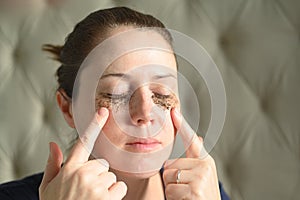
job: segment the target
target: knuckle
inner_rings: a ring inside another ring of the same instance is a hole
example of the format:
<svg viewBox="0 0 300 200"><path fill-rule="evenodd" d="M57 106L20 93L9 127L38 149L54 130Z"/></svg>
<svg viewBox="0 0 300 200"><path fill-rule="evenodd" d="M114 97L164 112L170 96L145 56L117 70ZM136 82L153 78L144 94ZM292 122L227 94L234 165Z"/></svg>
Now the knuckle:
<svg viewBox="0 0 300 200"><path fill-rule="evenodd" d="M209 174L211 172L211 168L209 164L207 164L203 166L202 169L203 173L205 174Z"/></svg>
<svg viewBox="0 0 300 200"><path fill-rule="evenodd" d="M166 181L167 180L167 176L168 170L165 170L163 173L163 180Z"/></svg>
<svg viewBox="0 0 300 200"><path fill-rule="evenodd" d="M76 171L76 174L80 177L84 177L86 173L85 169L82 167L80 168Z"/></svg>
<svg viewBox="0 0 300 200"><path fill-rule="evenodd" d="M70 169L74 169L70 166L71 165L67 163L65 164L64 164L61 170L64 172L68 172L72 170Z"/></svg>
<svg viewBox="0 0 300 200"><path fill-rule="evenodd" d="M123 194L126 194L128 189L127 186L124 182L120 181L116 183L118 186L121 192L123 192Z"/></svg>
<svg viewBox="0 0 300 200"><path fill-rule="evenodd" d="M214 158L210 155L208 155L205 160L206 160L206 162L212 165L215 165L215 162Z"/></svg>
<svg viewBox="0 0 300 200"><path fill-rule="evenodd" d="M96 159L95 161L97 162L100 167L106 167L104 168L109 169L109 165L108 161L107 161L104 159Z"/></svg>
<svg viewBox="0 0 300 200"><path fill-rule="evenodd" d="M128 189L127 185L123 182L121 182L121 186L122 184L121 188L122 186L123 190L125 193L125 195Z"/></svg>
<svg viewBox="0 0 300 200"><path fill-rule="evenodd" d="M168 186L166 186L165 191L165 195L168 197L170 197L171 192L170 191L170 187Z"/></svg>
<svg viewBox="0 0 300 200"><path fill-rule="evenodd" d="M202 190L198 188L194 188L196 189L192 189L190 192L190 196L195 197L195 199L205 199L205 196L203 190Z"/></svg>
<svg viewBox="0 0 300 200"><path fill-rule="evenodd" d="M108 191L107 187L106 189L103 185L101 185L97 188L100 189L98 191L101 195L102 196L108 198L109 194Z"/></svg>
<svg viewBox="0 0 300 200"><path fill-rule="evenodd" d="M63 177L65 177L71 174L72 174L73 170L74 172L74 167L72 167L69 165L64 165L61 169L60 171Z"/></svg>
<svg viewBox="0 0 300 200"><path fill-rule="evenodd" d="M199 183L193 182L189 184L188 183L189 187L186 188L185 193L183 197L185 198L183 199L199 199L199 191L200 193L203 189L200 187ZM200 199L202 199L201 197ZM195 198L196 197L198 198Z"/></svg>
<svg viewBox="0 0 300 200"><path fill-rule="evenodd" d="M101 199L108 200L106 199L110 199L109 198L108 190L106 189L101 185L97 187L92 186L92 183L91 185L90 183L91 187L87 187L89 188L87 189L89 193L92 197L97 197L97 198L101 197Z"/></svg>
<svg viewBox="0 0 300 200"><path fill-rule="evenodd" d="M117 180L117 179L116 175L112 172L108 172L108 175L111 180L113 180L114 184Z"/></svg>
<svg viewBox="0 0 300 200"><path fill-rule="evenodd" d="M208 164L206 165L205 165L204 169L204 173L208 175L209 175L213 174L215 167L214 169L214 165Z"/></svg>
<svg viewBox="0 0 300 200"><path fill-rule="evenodd" d="M196 180L200 181L201 180L203 179L203 174L201 173L196 173L195 176Z"/></svg>
<svg viewBox="0 0 300 200"><path fill-rule="evenodd" d="M88 185L90 184L90 180L89 179L87 175L86 177L86 171L83 169L79 169L78 171L77 169L76 176L76 177L78 181L81 185Z"/></svg>
<svg viewBox="0 0 300 200"><path fill-rule="evenodd" d="M203 192L197 192L199 191L195 192L192 192L192 196L198 199L202 199L202 195L203 196L201 193Z"/></svg>
<svg viewBox="0 0 300 200"><path fill-rule="evenodd" d="M81 136L80 139L83 144L84 145L85 145L89 144L90 140L90 138L86 135L88 134L85 134Z"/></svg>
<svg viewBox="0 0 300 200"><path fill-rule="evenodd" d="M42 184L38 189L39 195L43 193L43 191Z"/></svg>
<svg viewBox="0 0 300 200"><path fill-rule="evenodd" d="M171 198L173 193L173 189L171 188L174 188L170 185L167 185L165 189L165 193L167 197Z"/></svg>
<svg viewBox="0 0 300 200"><path fill-rule="evenodd" d="M207 180L211 175L212 171L210 167L208 166L204 166L206 167L202 167L197 173L194 174L195 179L193 180L198 183L201 182L206 182Z"/></svg>

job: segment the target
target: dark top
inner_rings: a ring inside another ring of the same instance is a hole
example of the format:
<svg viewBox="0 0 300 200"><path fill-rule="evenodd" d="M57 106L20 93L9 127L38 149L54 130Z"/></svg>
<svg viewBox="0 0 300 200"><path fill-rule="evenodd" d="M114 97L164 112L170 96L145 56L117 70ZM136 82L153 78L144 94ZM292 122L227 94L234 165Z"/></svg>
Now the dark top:
<svg viewBox="0 0 300 200"><path fill-rule="evenodd" d="M0 185L0 200L39 200L39 197L38 190L43 177L43 173L39 173L25 178L20 180L10 182L6 183ZM223 189L221 183L219 183L220 189L221 199L224 200L229 200L229 198Z"/></svg>

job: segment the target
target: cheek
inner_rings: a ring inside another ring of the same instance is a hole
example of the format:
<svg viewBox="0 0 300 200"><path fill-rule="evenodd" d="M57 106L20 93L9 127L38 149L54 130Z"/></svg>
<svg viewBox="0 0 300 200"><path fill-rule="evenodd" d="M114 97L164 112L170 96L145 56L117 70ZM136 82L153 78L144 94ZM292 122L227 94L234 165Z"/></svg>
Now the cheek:
<svg viewBox="0 0 300 200"><path fill-rule="evenodd" d="M115 121L113 117L113 115L110 110L109 116L106 123L102 129L107 138L114 144L118 146L123 143L121 142L124 141L126 137L126 135L124 135L118 127L118 126Z"/></svg>
<svg viewBox="0 0 300 200"><path fill-rule="evenodd" d="M170 114L168 114L166 118L166 120L161 134L160 134L165 143L169 143L174 141L175 135L176 134L176 130L172 122L172 120L170 116Z"/></svg>

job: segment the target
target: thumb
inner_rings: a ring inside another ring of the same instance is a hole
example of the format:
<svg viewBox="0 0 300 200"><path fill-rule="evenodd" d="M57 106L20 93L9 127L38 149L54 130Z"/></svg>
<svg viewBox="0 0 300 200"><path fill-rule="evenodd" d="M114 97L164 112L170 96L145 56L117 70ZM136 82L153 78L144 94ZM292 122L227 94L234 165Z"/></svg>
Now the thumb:
<svg viewBox="0 0 300 200"><path fill-rule="evenodd" d="M56 143L52 142L50 142L49 145L50 151L46 167L44 172L44 176L40 187L41 190L44 190L47 186L59 172L61 168L61 165L63 161L63 156L62 152L60 148Z"/></svg>

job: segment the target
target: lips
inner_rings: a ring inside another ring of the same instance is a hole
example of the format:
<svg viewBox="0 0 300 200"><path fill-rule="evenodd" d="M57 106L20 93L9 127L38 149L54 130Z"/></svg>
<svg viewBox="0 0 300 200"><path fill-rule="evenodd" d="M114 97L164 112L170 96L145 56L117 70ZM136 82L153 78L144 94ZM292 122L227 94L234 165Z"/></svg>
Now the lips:
<svg viewBox="0 0 300 200"><path fill-rule="evenodd" d="M155 139L136 139L136 140L126 143L126 145L129 149L130 150L136 152L147 152L152 151L157 149L161 146L161 142Z"/></svg>

